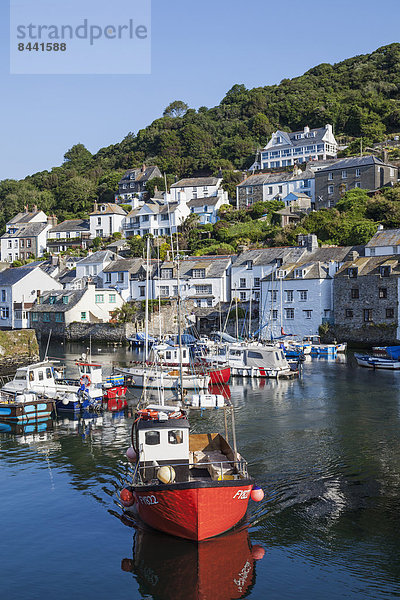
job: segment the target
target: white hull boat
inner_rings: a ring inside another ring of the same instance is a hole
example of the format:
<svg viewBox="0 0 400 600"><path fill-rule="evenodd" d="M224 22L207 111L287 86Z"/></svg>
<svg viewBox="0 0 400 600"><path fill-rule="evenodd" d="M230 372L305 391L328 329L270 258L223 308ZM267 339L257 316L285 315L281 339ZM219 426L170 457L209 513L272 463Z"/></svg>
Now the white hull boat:
<svg viewBox="0 0 400 600"><path fill-rule="evenodd" d="M366 355L354 354L354 356L359 366L375 369L400 370L400 361Z"/></svg>
<svg viewBox="0 0 400 600"><path fill-rule="evenodd" d="M162 371L154 368L132 367L125 369L120 368L116 370L124 375L132 378L132 387L148 387L168 389L179 389L181 385L181 377L178 369L172 369L168 371ZM182 383L183 389L189 389L193 390L200 389L207 389L210 382L210 375L203 375L187 373L182 373Z"/></svg>
<svg viewBox="0 0 400 600"><path fill-rule="evenodd" d="M212 366L216 366L222 364L226 364L230 367L232 376L236 376L250 378L269 378L292 377L296 374L291 368L281 348L275 345L264 345L228 344L219 348L218 354L204 358L205 362Z"/></svg>

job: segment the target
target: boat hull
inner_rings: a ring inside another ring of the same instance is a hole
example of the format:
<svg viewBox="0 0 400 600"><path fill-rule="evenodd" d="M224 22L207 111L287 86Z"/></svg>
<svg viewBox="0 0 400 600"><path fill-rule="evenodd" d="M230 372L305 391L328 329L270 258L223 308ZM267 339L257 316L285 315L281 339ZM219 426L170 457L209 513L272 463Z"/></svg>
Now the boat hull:
<svg viewBox="0 0 400 600"><path fill-rule="evenodd" d="M364 367L373 369L394 370L400 370L400 361L394 361L389 359L379 358L369 357L371 356L354 355L358 365Z"/></svg>
<svg viewBox="0 0 400 600"><path fill-rule="evenodd" d="M253 484L252 479L237 481L223 481L206 483L180 484L161 486L133 486L133 492L135 500L134 509L145 523L158 530L168 534L182 538L199 541L217 536L231 529L245 516Z"/></svg>
<svg viewBox="0 0 400 600"><path fill-rule="evenodd" d="M47 420L49 419L54 408L54 401L49 401L44 399L39 401L33 401L25 403L19 402L0 403L0 419L4 421L17 422L23 423L33 421Z"/></svg>

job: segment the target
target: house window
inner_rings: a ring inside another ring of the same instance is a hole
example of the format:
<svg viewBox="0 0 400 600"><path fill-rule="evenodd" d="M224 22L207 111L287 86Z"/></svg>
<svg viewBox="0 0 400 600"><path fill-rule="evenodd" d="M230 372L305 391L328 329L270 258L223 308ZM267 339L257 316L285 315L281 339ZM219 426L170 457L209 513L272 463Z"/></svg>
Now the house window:
<svg viewBox="0 0 400 600"><path fill-rule="evenodd" d="M304 316L304 318L309 319L313 318L312 317L312 310L303 310Z"/></svg>
<svg viewBox="0 0 400 600"><path fill-rule="evenodd" d="M114 294L110 294L109 297L109 303L116 303L116 295Z"/></svg>
<svg viewBox="0 0 400 600"><path fill-rule="evenodd" d="M259 288L260 286L260 279L259 277L255 277L254 280L254 286L255 288Z"/></svg>
<svg viewBox="0 0 400 600"><path fill-rule="evenodd" d="M103 229L96 229L96 237L103 237Z"/></svg>
<svg viewBox="0 0 400 600"><path fill-rule="evenodd" d="M370 256L375 256L375 248L370 248Z"/></svg>
<svg viewBox="0 0 400 600"><path fill-rule="evenodd" d="M358 272L358 268L356 267L354 268L348 268L348 274L349 278L357 278Z"/></svg>
<svg viewBox="0 0 400 600"><path fill-rule="evenodd" d="M175 285L173 287L173 296L176 297L178 296L178 287L179 286Z"/></svg>
<svg viewBox="0 0 400 600"><path fill-rule="evenodd" d="M192 274L193 278L205 278L205 273L206 275L205 269L193 269Z"/></svg>
<svg viewBox="0 0 400 600"><path fill-rule="evenodd" d="M379 288L379 298L382 299L386 299L387 297L387 288Z"/></svg>
<svg viewBox="0 0 400 600"><path fill-rule="evenodd" d="M287 290L285 291L286 297L286 302L293 302L293 290Z"/></svg>
<svg viewBox="0 0 400 600"><path fill-rule="evenodd" d="M62 299L63 304L68 304L69 300L69 297L67 296L63 296Z"/></svg>
<svg viewBox="0 0 400 600"><path fill-rule="evenodd" d="M247 261L246 266L247 264L247 269L250 270L254 269L253 268L253 262L254 261L251 260Z"/></svg>
<svg viewBox="0 0 400 600"><path fill-rule="evenodd" d="M55 314L55 321L58 322L63 322L63 313L59 312L58 312L56 313Z"/></svg>
<svg viewBox="0 0 400 600"><path fill-rule="evenodd" d="M124 282L124 272L118 272L118 276L117 281L120 283Z"/></svg>
<svg viewBox="0 0 400 600"><path fill-rule="evenodd" d="M343 179L347 179L347 171L345 170L344 169L341 173L341 178Z"/></svg>
<svg viewBox="0 0 400 600"><path fill-rule="evenodd" d="M360 168L356 168L355 175L357 178L360 177L361 172Z"/></svg>
<svg viewBox="0 0 400 600"><path fill-rule="evenodd" d="M308 291L306 290L299 290L299 300L302 301L306 301L308 298Z"/></svg>
<svg viewBox="0 0 400 600"><path fill-rule="evenodd" d="M81 321L86 321L87 317L86 318L87 313L84 311L82 312L81 313Z"/></svg>
<svg viewBox="0 0 400 600"><path fill-rule="evenodd" d="M12 240L9 240L8 243L8 248L12 248Z"/></svg>
<svg viewBox="0 0 400 600"><path fill-rule="evenodd" d="M56 301L56 297L54 296L50 296L49 299L49 304L55 304Z"/></svg>
<svg viewBox="0 0 400 600"><path fill-rule="evenodd" d="M161 269L161 279L171 279L173 276L173 269L171 268L163 268L165 269Z"/></svg>
<svg viewBox="0 0 400 600"><path fill-rule="evenodd" d="M348 318L353 318L353 310L351 309L346 309L345 312L345 317Z"/></svg>
<svg viewBox="0 0 400 600"><path fill-rule="evenodd" d="M333 173L331 172L329 173L328 174L328 180L331 181L333 180Z"/></svg>
<svg viewBox="0 0 400 600"><path fill-rule="evenodd" d="M50 313L43 313L43 321L45 322L49 322L50 320Z"/></svg>
<svg viewBox="0 0 400 600"><path fill-rule="evenodd" d="M104 303L104 295L102 294L96 294L95 297L95 303L97 304Z"/></svg>
<svg viewBox="0 0 400 600"><path fill-rule="evenodd" d="M139 296L141 297L145 297L145 286L139 286Z"/></svg>
<svg viewBox="0 0 400 600"><path fill-rule="evenodd" d="M276 309L272 310L272 320L277 320L278 318L278 310L274 310Z"/></svg>
<svg viewBox="0 0 400 600"><path fill-rule="evenodd" d="M160 295L163 296L169 296L169 286L160 286Z"/></svg>
<svg viewBox="0 0 400 600"><path fill-rule="evenodd" d="M32 321L38 321L39 319L39 314L36 312L32 312L31 315Z"/></svg>
<svg viewBox="0 0 400 600"><path fill-rule="evenodd" d="M354 299L359 299L359 289L357 288L352 288L351 291L351 298Z"/></svg>
<svg viewBox="0 0 400 600"><path fill-rule="evenodd" d="M246 288L246 278L240 278L240 286L238 287L242 288Z"/></svg>
<svg viewBox="0 0 400 600"><path fill-rule="evenodd" d="M278 294L277 290L273 290L271 291L270 289L271 302L276 302L277 300Z"/></svg>
<svg viewBox="0 0 400 600"><path fill-rule="evenodd" d="M1 301L4 302L6 301L6 290L1 290Z"/></svg>
<svg viewBox="0 0 400 600"><path fill-rule="evenodd" d="M210 307L212 307L213 301L212 303L212 298L207 298L206 303L207 301L207 306Z"/></svg>
<svg viewBox="0 0 400 600"><path fill-rule="evenodd" d="M391 319L394 318L394 309L392 308L387 308L386 311L386 317L387 319Z"/></svg>
<svg viewBox="0 0 400 600"><path fill-rule="evenodd" d="M111 273L106 273L105 276L106 274L106 280L105 278L106 283L111 283Z"/></svg>
<svg viewBox="0 0 400 600"><path fill-rule="evenodd" d="M287 320L291 320L294 319L294 309L292 308L287 308L286 310L285 308L286 318Z"/></svg>
<svg viewBox="0 0 400 600"><path fill-rule="evenodd" d="M29 238L26 242L26 247L29 248L31 247L31 241Z"/></svg>
<svg viewBox="0 0 400 600"><path fill-rule="evenodd" d="M20 242L20 247L23 248L24 246L24 239L21 239Z"/></svg>
<svg viewBox="0 0 400 600"><path fill-rule="evenodd" d="M141 219L143 223L144 222L149 222L149 215L142 215Z"/></svg>
<svg viewBox="0 0 400 600"><path fill-rule="evenodd" d="M195 291L196 295L201 295L212 294L212 286L210 285L196 285L195 287Z"/></svg>
<svg viewBox="0 0 400 600"><path fill-rule="evenodd" d="M364 322L372 322L372 309L364 309L363 312L363 318Z"/></svg>
<svg viewBox="0 0 400 600"><path fill-rule="evenodd" d="M283 187L284 186L280 185L278 187L278 193L282 193L283 191Z"/></svg>
<svg viewBox="0 0 400 600"><path fill-rule="evenodd" d="M389 277L391 272L391 268L390 265L385 265L380 268L380 274L382 278L385 277Z"/></svg>
<svg viewBox="0 0 400 600"><path fill-rule="evenodd" d="M101 217L98 217L97 220L97 225L101 225Z"/></svg>
<svg viewBox="0 0 400 600"><path fill-rule="evenodd" d="M328 188L328 194L331 195L334 193L334 187L333 185L329 185Z"/></svg>
<svg viewBox="0 0 400 600"><path fill-rule="evenodd" d="M271 187L268 187L268 195L272 195L273 193L273 187L269 186Z"/></svg>

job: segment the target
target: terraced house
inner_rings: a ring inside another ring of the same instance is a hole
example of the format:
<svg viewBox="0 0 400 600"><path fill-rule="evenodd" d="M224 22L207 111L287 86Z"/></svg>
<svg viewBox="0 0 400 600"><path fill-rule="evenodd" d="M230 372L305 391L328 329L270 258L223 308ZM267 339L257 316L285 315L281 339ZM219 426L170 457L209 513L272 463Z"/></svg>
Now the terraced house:
<svg viewBox="0 0 400 600"><path fill-rule="evenodd" d="M400 339L399 314L400 260L394 255L381 257L359 257L344 264L335 275L334 288L334 324L337 335L344 339L355 342L372 343L380 343L382 339L386 343Z"/></svg>

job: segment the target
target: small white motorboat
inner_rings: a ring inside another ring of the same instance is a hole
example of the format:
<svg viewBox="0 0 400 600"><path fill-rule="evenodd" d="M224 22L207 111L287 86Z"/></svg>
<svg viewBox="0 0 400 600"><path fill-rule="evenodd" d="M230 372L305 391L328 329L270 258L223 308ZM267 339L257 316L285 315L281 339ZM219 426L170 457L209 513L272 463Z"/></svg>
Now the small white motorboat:
<svg viewBox="0 0 400 600"><path fill-rule="evenodd" d="M400 361L388 358L384 358L367 355L357 354L355 352L354 356L359 366L375 369L400 370Z"/></svg>

